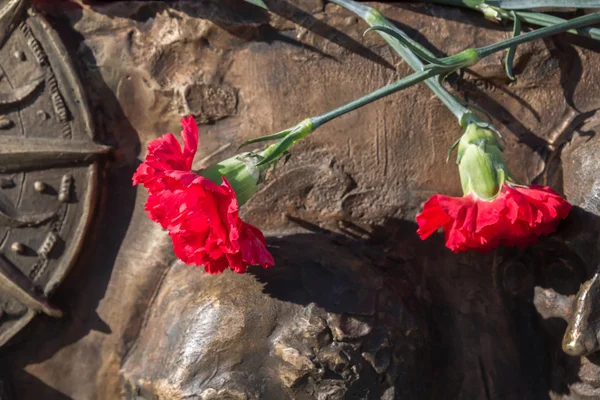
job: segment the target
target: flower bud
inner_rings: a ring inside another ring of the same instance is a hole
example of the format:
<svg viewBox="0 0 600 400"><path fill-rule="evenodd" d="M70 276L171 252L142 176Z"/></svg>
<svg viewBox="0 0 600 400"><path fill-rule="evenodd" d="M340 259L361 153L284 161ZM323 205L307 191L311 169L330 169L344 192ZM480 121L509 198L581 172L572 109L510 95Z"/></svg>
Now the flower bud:
<svg viewBox="0 0 600 400"><path fill-rule="evenodd" d="M484 200L490 200L497 196L504 182L510 175L508 168L502 156L502 149L496 138L496 134L487 123L476 122L468 125L467 129L459 141L457 162L464 195L471 193Z"/></svg>

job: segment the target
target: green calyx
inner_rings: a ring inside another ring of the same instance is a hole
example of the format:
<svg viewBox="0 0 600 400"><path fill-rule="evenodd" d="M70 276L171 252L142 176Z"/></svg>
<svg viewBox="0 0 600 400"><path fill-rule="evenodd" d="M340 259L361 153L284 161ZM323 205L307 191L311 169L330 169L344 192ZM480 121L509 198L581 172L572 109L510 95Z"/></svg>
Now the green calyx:
<svg viewBox="0 0 600 400"><path fill-rule="evenodd" d="M316 127L312 118L306 118L295 126L289 129L287 134L276 143L263 150L260 154L263 158L258 165L265 168L269 165L275 163L280 159L288 154L289 154L288 149L301 139L313 132Z"/></svg>
<svg viewBox="0 0 600 400"><path fill-rule="evenodd" d="M431 69L438 70L444 75L446 75L458 69L465 68L475 65L480 59L477 49L470 48L451 56L438 59L436 64L429 64L424 67L425 70Z"/></svg>
<svg viewBox="0 0 600 400"><path fill-rule="evenodd" d="M226 177L228 181L235 193L239 206L244 204L258 191L259 183L262 182L267 166L262 166L256 165L264 158L260 155L255 153L242 153L213 165L199 172L200 175L209 179L219 185L222 183L222 176Z"/></svg>
<svg viewBox="0 0 600 400"><path fill-rule="evenodd" d="M311 119L305 119L295 126L291 128L272 135L265 136L245 142L242 146L253 143L276 139L280 140L259 152L250 152L242 153L213 165L197 173L220 185L222 181L222 177L226 177L236 194L237 201L240 206L247 202L258 190L259 184L263 181L265 173L270 166L274 166L282 159L287 160L290 154L288 149L296 142L313 131L313 124Z"/></svg>
<svg viewBox="0 0 600 400"><path fill-rule="evenodd" d="M313 122L313 118L307 118L302 121L293 127L286 129L275 134L260 137L249 140L243 143L240 148L250 144L279 139L281 139L258 154L262 158L257 165L261 167L275 163L280 159L288 155L288 149L299 140L313 132L317 125Z"/></svg>
<svg viewBox="0 0 600 400"><path fill-rule="evenodd" d="M489 124L481 122L474 122L469 124L465 132L458 142L458 152L457 161L464 195L471 193L484 200L491 200L496 197L505 181L510 178L510 173L502 155L502 148L497 139L497 133Z"/></svg>

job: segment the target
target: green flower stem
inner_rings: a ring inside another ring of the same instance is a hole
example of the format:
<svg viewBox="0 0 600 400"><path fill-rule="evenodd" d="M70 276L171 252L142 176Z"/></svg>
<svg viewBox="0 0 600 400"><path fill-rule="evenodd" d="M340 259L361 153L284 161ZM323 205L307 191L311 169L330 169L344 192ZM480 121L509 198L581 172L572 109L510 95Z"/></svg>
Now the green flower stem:
<svg viewBox="0 0 600 400"><path fill-rule="evenodd" d="M534 31L523 34L491 45L476 49L477 53L480 58L486 57L496 52L527 42L549 36L572 29L578 28L596 23L600 23L600 12L598 12L575 18L558 24L538 29Z"/></svg>
<svg viewBox="0 0 600 400"><path fill-rule="evenodd" d="M525 23L544 27L566 22L567 20L547 14L541 13L515 10L515 16ZM472 1L466 0L425 0L426 2L469 8L478 11L483 11L476 5L474 5ZM600 28L582 27L566 30L570 33L592 38L593 39L600 40ZM514 17L509 10L490 6L490 8L497 12L497 17L504 20L514 20Z"/></svg>
<svg viewBox="0 0 600 400"><path fill-rule="evenodd" d="M258 166L269 165L274 163L285 155L288 149L298 141L311 133L319 127L332 120L342 115L359 108L393 93L397 92L424 81L443 72L447 68L443 67L436 67L417 72L396 82L381 88L362 97L326 113L315 117L307 118L292 128L283 131L288 133L275 144L269 147L259 154L264 158L257 164ZM252 143L268 140L274 135L255 139Z"/></svg>
<svg viewBox="0 0 600 400"><path fill-rule="evenodd" d="M566 30L600 22L600 13L595 13L580 17L555 25L543 28L484 47L477 49L469 49L439 61L451 61L456 59L460 59L462 65L473 65L480 59L513 46L566 31ZM429 65L424 66L422 70L360 98L329 112L319 116L310 118L312 125L312 131L329 121L388 95L404 89L438 75L451 72L456 68L456 65L449 64L448 66ZM353 4L354 10L360 10L359 4ZM333 0L339 3L343 0Z"/></svg>
<svg viewBox="0 0 600 400"><path fill-rule="evenodd" d="M567 20L547 14L531 12L519 11L515 11L516 16L523 22L540 26L550 26L565 22L568 21ZM596 40L600 40L600 28L583 27L581 28L566 30L570 33L592 38ZM505 10L499 9L499 13L501 17L513 20L511 13Z"/></svg>
<svg viewBox="0 0 600 400"><path fill-rule="evenodd" d="M253 139L252 143L280 138L257 165L259 166L272 164L287 154L287 150L298 141L311 133L319 127L335 118L373 102L386 96L437 76L453 72L456 68L474 65L482 58L510 47L557 33L595 23L600 21L600 12L573 19L553 26L543 28L488 46L478 49L467 49L455 55L438 60L446 65L437 65L429 64L413 74L324 114L304 120L294 127L274 135ZM361 11L360 4L351 4L354 10ZM460 121L462 125L467 122L476 120L476 115L466 121Z"/></svg>
<svg viewBox="0 0 600 400"><path fill-rule="evenodd" d="M275 154L275 159L279 159L281 157L277 157L276 153L277 151L278 143L274 143L258 153L259 155L263 160L272 158ZM270 166L267 162L267 164L259 163L258 166L261 173L265 172L269 167Z"/></svg>
<svg viewBox="0 0 600 400"><path fill-rule="evenodd" d="M544 8L600 8L600 3L596 0L494 0L494 3L503 8L511 10L523 9Z"/></svg>
<svg viewBox="0 0 600 400"><path fill-rule="evenodd" d="M375 26L383 26L388 27L402 33L406 39L411 40L408 36L401 31L384 17L379 11L351 0L328 0L356 14L372 27ZM447 107L456 117L461 125L468 118L464 118L473 114L469 109L464 106L451 94L443 87L437 78L433 77L428 79L424 82ZM397 39L390 35L382 32L378 32L382 37L407 63L414 71L423 71L424 65L420 59ZM436 57L425 48L419 45L415 42L416 45L420 46L423 52L433 57Z"/></svg>
<svg viewBox="0 0 600 400"><path fill-rule="evenodd" d="M443 72L444 68L442 67L435 67L427 70L420 71L391 84L374 91L360 98L335 109L319 116L310 118L314 130L335 118L373 102L386 96L404 89L426 80Z"/></svg>

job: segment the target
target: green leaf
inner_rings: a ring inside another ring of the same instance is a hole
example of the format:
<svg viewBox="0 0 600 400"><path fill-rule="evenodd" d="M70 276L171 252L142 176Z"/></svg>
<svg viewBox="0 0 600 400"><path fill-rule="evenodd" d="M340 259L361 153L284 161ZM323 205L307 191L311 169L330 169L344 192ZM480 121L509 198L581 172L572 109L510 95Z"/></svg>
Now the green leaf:
<svg viewBox="0 0 600 400"><path fill-rule="evenodd" d="M391 36L397 40L402 44L409 49L416 55L429 63L440 66L444 66L431 52L417 42L413 40L407 36L401 31L398 28L380 25L372 26L363 33L365 34L371 31L377 31L382 32Z"/></svg>
<svg viewBox="0 0 600 400"><path fill-rule="evenodd" d="M449 149L447 153L446 163L448 163L452 152L454 151L460 142L461 138L458 138L454 143ZM460 161L460 154L457 158L457 165Z"/></svg>
<svg viewBox="0 0 600 400"><path fill-rule="evenodd" d="M288 134L289 134L292 129L293 128L289 128L289 129L284 130L274 134L259 137L248 140L242 143L238 148L238 150L248 145L265 141L280 139L284 137Z"/></svg>
<svg viewBox="0 0 600 400"><path fill-rule="evenodd" d="M283 156L284 160L284 165L286 165L289 160L290 159L292 154L288 151L286 151Z"/></svg>
<svg viewBox="0 0 600 400"><path fill-rule="evenodd" d="M522 23L530 24L540 26L549 26L565 21L564 19L550 15L534 12L518 11ZM526 0L506 0L502 1L498 0L487 0L487 7L492 5L497 7L502 4L503 9L495 9L499 12L498 16L504 19L510 18L506 8L517 10L522 9L529 9L537 7L531 2ZM543 0L532 2L541 6L547 4L556 4L558 1L562 4L570 4L574 7L583 7L596 8L600 7L600 0L572 0L567 2L558 0ZM426 2L465 7L481 11L484 4L477 1L465 0L425 0ZM571 33L593 38L600 41L600 28L584 27L567 31ZM475 5L471 4L478 3Z"/></svg>
<svg viewBox="0 0 600 400"><path fill-rule="evenodd" d="M564 22L567 20L547 14L532 12L521 11L517 11L516 14L520 17L521 21L527 23L542 26L549 26ZM600 29L591 27L583 27L575 30L569 30L568 32L579 35L589 37L593 39L600 40Z"/></svg>
<svg viewBox="0 0 600 400"><path fill-rule="evenodd" d="M292 132L277 143L275 149L260 162L257 164L258 166L265 165L269 164L279 159L286 154L288 148L292 146L294 143L302 137L298 132Z"/></svg>
<svg viewBox="0 0 600 400"><path fill-rule="evenodd" d="M600 8L600 0L492 0L485 2L491 6L507 9L512 9L516 10L521 9L544 8L548 7L569 8Z"/></svg>
<svg viewBox="0 0 600 400"><path fill-rule="evenodd" d="M311 118L307 118L289 130L282 131L286 133L280 141L270 146L259 154L264 157L256 166L268 165L279 160L283 157L288 157L288 149L295 143L312 132L315 128L315 127Z"/></svg>
<svg viewBox="0 0 600 400"><path fill-rule="evenodd" d="M516 52L517 46L511 46L508 50L505 59L505 68L507 75L510 79L514 81L515 79L513 72L513 63ZM513 38L519 35L521 31L520 19L514 11L511 11L511 15L514 21L513 32Z"/></svg>
<svg viewBox="0 0 600 400"><path fill-rule="evenodd" d="M473 103L466 103L466 106L473 109L483 115L487 121L487 123L491 125L492 121L492 117L491 116L487 111ZM481 122L481 120L477 121L480 122Z"/></svg>
<svg viewBox="0 0 600 400"><path fill-rule="evenodd" d="M455 69L451 69L443 71L441 71L437 77L437 81L440 85L444 85L443 84L450 75L459 70L459 68ZM427 66L424 67L427 68Z"/></svg>
<svg viewBox="0 0 600 400"><path fill-rule="evenodd" d="M479 61L480 57L476 49L469 48L451 56L445 57L437 60L439 65L433 65L429 64L424 67L424 70L438 68L438 66L441 66L447 69L450 69L450 73L454 70L462 68L469 67L475 65Z"/></svg>
<svg viewBox="0 0 600 400"><path fill-rule="evenodd" d="M490 123L485 122L481 121L482 122L477 122L476 124L479 128L483 128L491 130L498 138L499 139L504 142L504 138L500 132ZM496 146L502 151L504 150L503 149L500 145L500 143L496 143Z"/></svg>
<svg viewBox="0 0 600 400"><path fill-rule="evenodd" d="M265 9L268 10L268 8L264 2L263 0L245 0L245 1L257 6Z"/></svg>
<svg viewBox="0 0 600 400"><path fill-rule="evenodd" d="M351 0L327 0L343 7L361 17L371 26L385 26L389 28L394 28L400 34L407 38L409 37L388 20L377 10L363 5ZM436 77L432 77L424 82L452 112L460 122L466 115L471 112L463 107L460 102L441 85ZM380 32L379 33L382 37L411 68L416 71L422 71L424 67L422 60L414 52L393 36ZM431 57L436 56L424 47L421 48Z"/></svg>

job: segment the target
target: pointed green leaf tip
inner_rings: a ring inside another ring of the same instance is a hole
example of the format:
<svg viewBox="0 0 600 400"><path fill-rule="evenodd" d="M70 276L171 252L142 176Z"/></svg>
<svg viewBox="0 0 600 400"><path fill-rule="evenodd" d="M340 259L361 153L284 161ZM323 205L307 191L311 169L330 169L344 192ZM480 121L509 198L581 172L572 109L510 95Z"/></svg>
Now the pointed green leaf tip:
<svg viewBox="0 0 600 400"><path fill-rule="evenodd" d="M299 140L308 135L315 129L311 118L307 118L292 128L290 132L278 142L270 146L262 152L260 153L263 158L257 165L259 166L268 165L275 162L288 153L288 149Z"/></svg>
<svg viewBox="0 0 600 400"><path fill-rule="evenodd" d="M515 79L513 72L513 63L516 52L517 46L511 46L508 50L505 60L505 70L509 79L514 81ZM511 15L514 21L513 33L513 37L518 36L521 32L521 28L520 19L517 14L513 11L511 11Z"/></svg>
<svg viewBox="0 0 600 400"><path fill-rule="evenodd" d="M265 9L268 10L268 8L264 2L263 0L245 0L245 1L257 6Z"/></svg>
<svg viewBox="0 0 600 400"><path fill-rule="evenodd" d="M244 142L238 147L238 150L248 145L261 142L284 138L286 136L290 133L293 128L289 128L289 129L284 130L274 134L268 135L263 136L251 139Z"/></svg>

